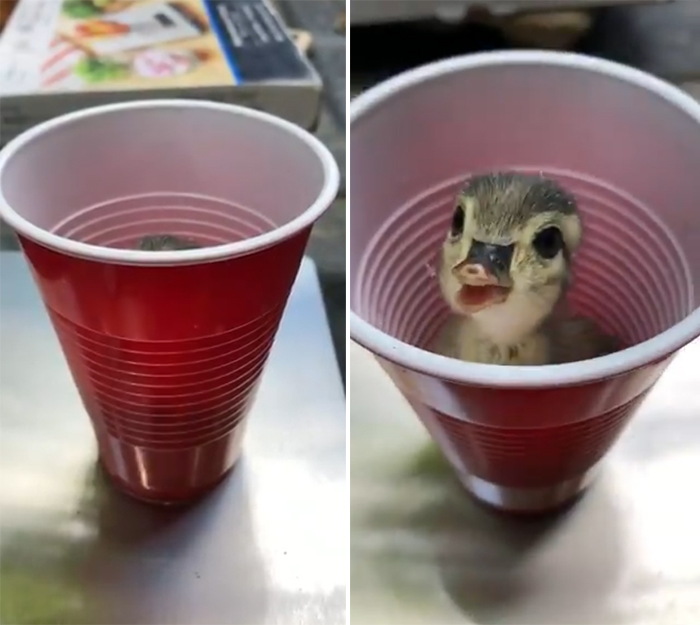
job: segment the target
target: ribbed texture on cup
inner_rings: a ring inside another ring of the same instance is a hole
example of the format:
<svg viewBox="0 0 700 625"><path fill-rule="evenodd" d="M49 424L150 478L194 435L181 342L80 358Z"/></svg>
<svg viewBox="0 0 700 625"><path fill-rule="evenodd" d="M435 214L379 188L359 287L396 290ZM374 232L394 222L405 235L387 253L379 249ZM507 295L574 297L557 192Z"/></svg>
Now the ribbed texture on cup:
<svg viewBox="0 0 700 625"><path fill-rule="evenodd" d="M137 498L165 503L192 500L210 489L230 471L239 456L245 424L307 243L310 227L273 245L247 254L213 261L159 266L111 262L73 256L36 243L20 235L20 243L30 265L80 395L95 430L102 464L115 481L125 490ZM203 242L205 222L179 231L165 220L154 229L134 231L135 240L147 234L173 234ZM128 236L109 239L115 244L133 240ZM230 238L231 231L220 235L220 239ZM100 245L109 241L99 236Z"/></svg>
<svg viewBox="0 0 700 625"><path fill-rule="evenodd" d="M574 310L594 319L628 345L643 341L671 327L692 311L692 283L682 251L668 231L649 209L630 196L600 181L572 173L540 169L512 168L525 173L540 173L558 180L577 197L584 224L584 242L575 259L574 281L569 300ZM410 344L425 346L448 314L440 295L434 273L436 254L449 227L453 201L460 181L452 180L436 186L397 209L367 245L360 270L354 281L357 289L353 309L368 322L390 335Z"/></svg>
<svg viewBox="0 0 700 625"><path fill-rule="evenodd" d="M540 428L493 428L456 419L412 402L419 416L430 433L440 443L444 453L461 469L484 480L506 487L537 488L549 486L583 474L599 462L617 439L631 417L646 396L646 392L627 403L593 418L564 425Z"/></svg>
<svg viewBox="0 0 700 625"><path fill-rule="evenodd" d="M203 246L212 246L244 240L271 231L276 225L272 220L252 210L229 201L192 194L169 194L164 193L134 196L115 199L88 207L74 213L53 228L53 233L66 238L105 247L124 248L135 248L142 237L147 235L162 234L194 239Z"/></svg>
<svg viewBox="0 0 700 625"><path fill-rule="evenodd" d="M671 356L613 380L601 380L568 391L551 388L504 390L472 387L449 380L436 379L425 373L392 363L389 355L379 360L414 408L431 435L457 470L502 487L546 488L583 475L604 457L669 361ZM682 248L650 209L631 196L603 182L569 172L513 168L524 173L541 173L558 181L577 198L584 225L584 242L574 259L574 278L568 301L574 311L592 318L628 345L644 341L676 324L693 310L693 284ZM440 293L435 272L437 256L448 229L458 185L470 175L465 175L437 185L397 208L367 242L357 274L353 279L353 310L368 322L401 341L425 348L449 313Z"/></svg>
<svg viewBox="0 0 700 625"><path fill-rule="evenodd" d="M70 322L49 307L49 313L74 375L80 379L79 387L90 416L110 435L125 443L156 450L181 450L206 445L233 432L241 423L248 410L254 392L270 350L283 308L279 307L249 323L216 335L193 340L148 342L130 341L107 336Z"/></svg>

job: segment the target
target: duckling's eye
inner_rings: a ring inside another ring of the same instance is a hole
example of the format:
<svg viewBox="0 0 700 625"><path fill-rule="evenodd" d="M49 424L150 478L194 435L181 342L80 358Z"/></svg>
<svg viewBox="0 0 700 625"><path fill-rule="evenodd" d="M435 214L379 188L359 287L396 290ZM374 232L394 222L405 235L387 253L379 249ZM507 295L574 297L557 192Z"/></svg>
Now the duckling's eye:
<svg viewBox="0 0 700 625"><path fill-rule="evenodd" d="M457 206L453 214L452 219L450 231L450 237L455 238L461 236L464 230L465 220L465 216L463 208L461 206Z"/></svg>
<svg viewBox="0 0 700 625"><path fill-rule="evenodd" d="M548 227L536 234L533 240L533 247L538 254L543 258L548 259L554 258L564 247L564 243L561 231L556 227Z"/></svg>

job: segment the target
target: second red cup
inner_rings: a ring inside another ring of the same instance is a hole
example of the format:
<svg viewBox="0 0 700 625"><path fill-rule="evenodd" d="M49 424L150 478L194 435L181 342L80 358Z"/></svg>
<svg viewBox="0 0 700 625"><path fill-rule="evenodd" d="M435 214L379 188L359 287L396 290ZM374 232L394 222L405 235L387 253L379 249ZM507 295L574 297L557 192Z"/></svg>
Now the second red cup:
<svg viewBox="0 0 700 625"><path fill-rule="evenodd" d="M697 241L699 181L695 173L700 156L700 107L686 93L643 72L591 57L540 51L505 51L455 57L409 71L370 89L353 101L351 118L350 323L351 336L378 358L467 488L480 501L504 511L533 514L556 509L580 495L679 349L700 335L700 248ZM583 242L573 259L574 278L566 299L571 310L596 321L629 348L606 356L579 362L541 366L503 366L460 361L430 352L432 338L451 313L431 272L449 229L458 190L472 175L495 171L515 171L552 177L577 198L583 222Z"/></svg>
<svg viewBox="0 0 700 625"><path fill-rule="evenodd" d="M16 231L96 434L102 464L121 489L138 498L161 503L187 502L209 490L224 478L238 458L246 420L315 220L329 207L337 192L340 174L330 152L309 133L277 117L239 107L204 102L163 100L106 106L85 110L47 122L22 135L0 152L0 215ZM194 241L200 248L174 251L142 251L137 248L142 237L166 234Z"/></svg>

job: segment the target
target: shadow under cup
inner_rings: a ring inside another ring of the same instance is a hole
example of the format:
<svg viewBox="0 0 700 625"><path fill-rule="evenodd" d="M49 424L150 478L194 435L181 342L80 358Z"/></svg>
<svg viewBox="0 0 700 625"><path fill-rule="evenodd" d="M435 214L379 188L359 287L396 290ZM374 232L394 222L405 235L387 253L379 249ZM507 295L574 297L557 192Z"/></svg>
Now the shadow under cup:
<svg viewBox="0 0 700 625"><path fill-rule="evenodd" d="M26 133L0 153L0 211L17 233L97 437L101 462L116 483L136 498L165 503L191 500L212 488L227 474L239 456L245 423L315 220L329 207L337 192L339 175L331 154L310 134L275 117L242 108L201 102L157 101L100 107L56 119ZM194 250L149 252L136 250L142 236L167 234L189 239L203 247Z"/></svg>
<svg viewBox="0 0 700 625"><path fill-rule="evenodd" d="M469 489L478 499L501 509L524 512L549 510L571 500L588 484L594 468L606 454L680 347L700 334L700 323L695 285L700 284L699 213L700 107L677 89L636 70L580 56L551 53L498 52L453 59L408 72L360 96L351 110L351 336L376 356ZM631 347L606 357L573 364L542 367L507 367L458 362L423 350L448 315L434 275L436 256L449 226L457 188L471 174L500 170L542 173L557 180L577 197L584 222L584 242L575 258L574 285L569 299L574 310L595 319Z"/></svg>

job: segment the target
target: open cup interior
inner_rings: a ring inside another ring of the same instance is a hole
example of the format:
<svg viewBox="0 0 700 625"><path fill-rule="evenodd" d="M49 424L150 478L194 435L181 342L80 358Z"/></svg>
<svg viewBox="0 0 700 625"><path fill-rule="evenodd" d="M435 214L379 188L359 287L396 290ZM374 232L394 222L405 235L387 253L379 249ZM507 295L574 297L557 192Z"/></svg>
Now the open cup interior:
<svg viewBox="0 0 700 625"><path fill-rule="evenodd" d="M0 191L9 210L39 229L67 239L104 247L133 249L144 235L166 234L191 239L206 247L242 241L268 233L293 221L310 208L333 183L327 157L302 130L271 116L236 107L197 102L165 101L100 107L54 121L12 145L0 171Z"/></svg>
<svg viewBox="0 0 700 625"><path fill-rule="evenodd" d="M568 299L574 311L595 319L629 346L640 343L673 327L698 307L695 285L700 284L700 248L695 234L700 227L697 199L700 195L700 179L694 171L700 159L700 123L675 105L650 90L568 61L499 63L495 58L466 69L444 63L444 71L406 78L406 82L366 100L351 124L351 309L360 319L394 339L423 348L448 314L434 274L436 256L450 224L457 189L469 175L501 170L541 173L557 180L577 198L585 229L583 243L574 260L574 283Z"/></svg>

